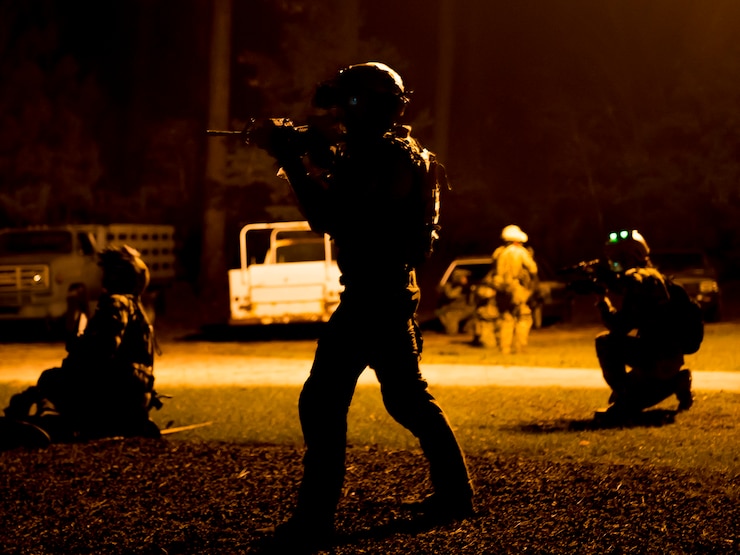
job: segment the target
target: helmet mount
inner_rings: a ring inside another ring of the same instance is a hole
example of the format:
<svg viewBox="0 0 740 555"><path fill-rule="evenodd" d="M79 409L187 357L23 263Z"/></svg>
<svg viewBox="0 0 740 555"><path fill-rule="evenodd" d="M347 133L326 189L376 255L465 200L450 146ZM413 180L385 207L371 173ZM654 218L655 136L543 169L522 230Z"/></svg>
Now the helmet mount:
<svg viewBox="0 0 740 555"><path fill-rule="evenodd" d="M650 249L641 233L635 229L630 230L625 229L614 231L609 234L605 247L605 253L608 259L610 269L616 273L621 273L633 268L642 267L646 267L650 265L649 256Z"/></svg>

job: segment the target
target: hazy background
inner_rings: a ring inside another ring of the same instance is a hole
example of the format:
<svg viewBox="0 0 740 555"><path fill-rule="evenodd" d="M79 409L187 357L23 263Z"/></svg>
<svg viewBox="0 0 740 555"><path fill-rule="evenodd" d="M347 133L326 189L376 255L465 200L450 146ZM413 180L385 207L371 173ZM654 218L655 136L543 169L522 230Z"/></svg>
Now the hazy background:
<svg viewBox="0 0 740 555"><path fill-rule="evenodd" d="M443 240L425 275L432 280L455 255L492 252L502 227L517 222L528 234L538 256L556 266L598 256L606 233L613 228L638 227L652 246L702 247L714 257L724 278L737 278L740 270L740 4L733 0L460 0L0 0L0 226L73 222L151 222L177 225L182 247L182 278L222 300L227 268L237 265L238 230L244 223L300 218L289 187L274 177L275 164L260 151L226 139L206 137L205 130L216 125L240 129L249 117L288 116L299 122L308 115L313 87L345 64L381 59L399 71L414 94L406 117L425 144L444 158L454 190L443 196Z"/></svg>

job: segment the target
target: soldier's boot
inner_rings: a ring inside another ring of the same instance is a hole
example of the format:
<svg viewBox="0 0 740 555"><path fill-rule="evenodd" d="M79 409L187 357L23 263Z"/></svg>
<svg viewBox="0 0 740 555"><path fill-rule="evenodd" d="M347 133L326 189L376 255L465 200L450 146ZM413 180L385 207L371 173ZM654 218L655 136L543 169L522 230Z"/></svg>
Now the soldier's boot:
<svg viewBox="0 0 740 555"><path fill-rule="evenodd" d="M34 411L34 407L39 399L38 389L34 386L28 388L20 393L14 395L10 398L9 405L4 410L5 416L11 419L18 420L28 420Z"/></svg>
<svg viewBox="0 0 740 555"><path fill-rule="evenodd" d="M691 370L687 369L682 369L676 377L676 384L675 393L679 402L678 411L684 411L689 409L693 404L693 395L691 390L692 380Z"/></svg>
<svg viewBox="0 0 740 555"><path fill-rule="evenodd" d="M622 386L622 388L613 390L608 400L609 404L606 408L599 409L595 411L594 418L598 423L602 423L608 425L614 425L627 422L640 412L641 408L637 404L627 388Z"/></svg>
<svg viewBox="0 0 740 555"><path fill-rule="evenodd" d="M325 522L298 516L293 516L287 521L275 527L264 528L257 531L267 535L263 544L263 551L268 554L281 555L287 554L296 555L309 555L314 553L332 550L332 546L336 541L336 535L332 521Z"/></svg>
<svg viewBox="0 0 740 555"><path fill-rule="evenodd" d="M34 422L40 427L47 432L50 437L52 442L56 443L61 442L71 442L77 439L76 435L68 418L59 411L54 403L47 399L41 399L38 403L38 412Z"/></svg>

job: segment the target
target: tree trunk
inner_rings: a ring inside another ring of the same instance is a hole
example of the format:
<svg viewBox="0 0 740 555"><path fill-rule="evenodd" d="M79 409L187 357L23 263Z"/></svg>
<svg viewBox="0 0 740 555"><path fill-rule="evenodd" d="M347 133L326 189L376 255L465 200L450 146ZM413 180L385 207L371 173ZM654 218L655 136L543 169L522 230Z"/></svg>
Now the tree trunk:
<svg viewBox="0 0 740 555"><path fill-rule="evenodd" d="M225 165L227 152L226 137L213 137L208 139L205 182L202 242L201 248L200 293L205 311L203 318L205 324L224 323L228 317L228 279L224 245L225 237L225 212L222 201L225 177ZM229 129L230 76L231 56L231 24L232 0L213 0L210 64L210 85L208 126L212 129Z"/></svg>

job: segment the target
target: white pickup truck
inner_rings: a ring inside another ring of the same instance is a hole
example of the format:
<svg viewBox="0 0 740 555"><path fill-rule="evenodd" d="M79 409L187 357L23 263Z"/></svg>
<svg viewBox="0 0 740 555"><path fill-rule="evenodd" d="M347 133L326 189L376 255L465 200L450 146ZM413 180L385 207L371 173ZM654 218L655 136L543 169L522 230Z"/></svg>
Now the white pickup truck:
<svg viewBox="0 0 740 555"><path fill-rule="evenodd" d="M340 272L336 262L330 238L312 232L307 222L303 221L247 224L240 230L240 267L229 271L230 314L229 323L233 325L257 325L320 322L327 321L338 305L340 294L343 288L339 281ZM253 245L259 244L259 237L268 242L266 254L261 258L262 249Z"/></svg>

